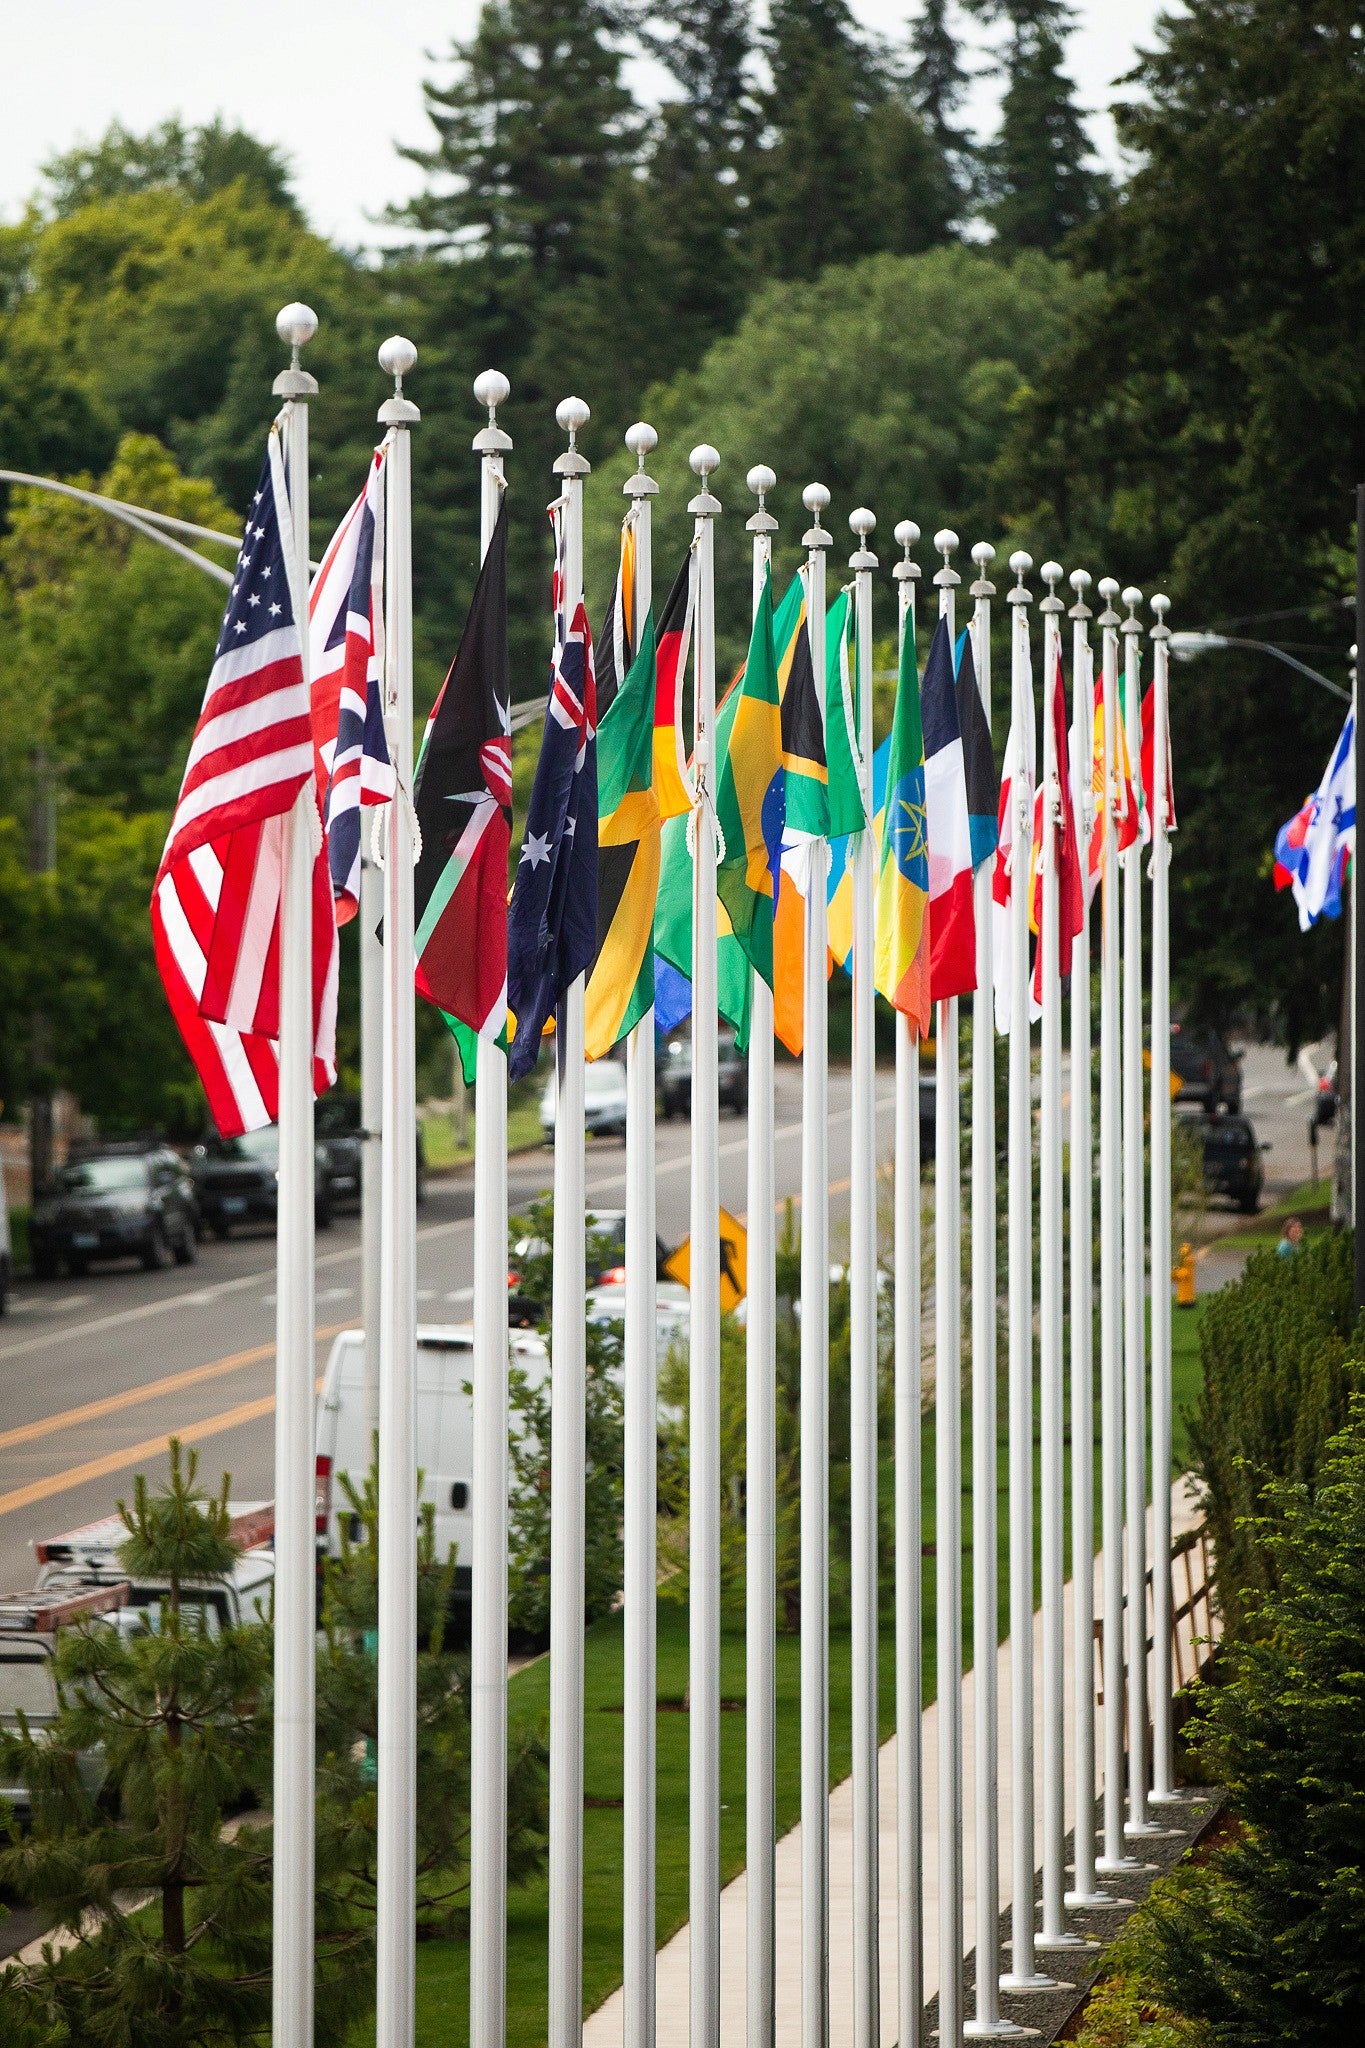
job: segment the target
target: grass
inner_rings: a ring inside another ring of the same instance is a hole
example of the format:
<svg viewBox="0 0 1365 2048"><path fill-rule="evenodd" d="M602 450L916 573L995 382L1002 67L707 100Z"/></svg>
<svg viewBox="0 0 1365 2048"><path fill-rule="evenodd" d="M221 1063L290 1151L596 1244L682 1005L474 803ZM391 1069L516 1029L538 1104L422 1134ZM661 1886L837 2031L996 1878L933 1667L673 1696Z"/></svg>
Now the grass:
<svg viewBox="0 0 1365 2048"><path fill-rule="evenodd" d="M1266 1242L1277 1240L1284 1222L1293 1215L1303 1219L1306 1230L1326 1227L1330 1220L1332 1181L1329 1173L1316 1183L1306 1182L1294 1188L1238 1231L1213 1240L1219 1250L1244 1250L1248 1252L1265 1248Z"/></svg>
<svg viewBox="0 0 1365 2048"><path fill-rule="evenodd" d="M453 1110L443 1108L422 1113L421 1124L426 1163L430 1171L442 1172L472 1161L474 1154L474 1119L472 1114L467 1117L464 1140L460 1143ZM508 1154L536 1148L544 1142L539 1113L539 1101L543 1085L534 1076L510 1085L508 1097Z"/></svg>

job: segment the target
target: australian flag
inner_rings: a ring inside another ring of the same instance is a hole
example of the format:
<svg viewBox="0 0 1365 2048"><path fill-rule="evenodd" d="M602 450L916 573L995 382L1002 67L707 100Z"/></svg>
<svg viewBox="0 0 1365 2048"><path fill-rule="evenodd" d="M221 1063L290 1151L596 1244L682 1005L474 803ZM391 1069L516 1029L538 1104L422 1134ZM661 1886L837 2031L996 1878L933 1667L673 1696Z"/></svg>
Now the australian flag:
<svg viewBox="0 0 1365 2048"><path fill-rule="evenodd" d="M509 1055L509 1077L517 1080L534 1069L545 1024L576 978L590 968L596 951L598 799L596 749L597 718L591 632L581 599L566 632L563 605L563 508L550 511L555 533L555 647L542 742L509 911L508 938L508 1002L517 1024Z"/></svg>

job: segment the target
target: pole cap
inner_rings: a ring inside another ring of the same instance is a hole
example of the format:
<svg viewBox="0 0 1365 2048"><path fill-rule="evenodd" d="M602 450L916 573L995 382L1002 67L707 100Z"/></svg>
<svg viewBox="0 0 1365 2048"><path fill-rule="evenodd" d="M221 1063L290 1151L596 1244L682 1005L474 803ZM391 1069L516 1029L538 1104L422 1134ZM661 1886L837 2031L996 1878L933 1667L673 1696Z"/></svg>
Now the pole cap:
<svg viewBox="0 0 1365 2048"><path fill-rule="evenodd" d="M415 365L419 354L414 343L400 335L396 335L384 340L376 354L380 368L394 379L394 394L380 409L378 417L382 425L407 424L420 419L420 411L403 396L403 378Z"/></svg>
<svg viewBox="0 0 1365 2048"><path fill-rule="evenodd" d="M769 465L757 464L749 470L746 477L746 487L758 497L761 507L768 492L775 488L777 480L775 472Z"/></svg>
<svg viewBox="0 0 1365 2048"><path fill-rule="evenodd" d="M628 427L623 438L628 451L636 457L638 468L642 470L646 459L658 445L658 432L647 422L639 421Z"/></svg>
<svg viewBox="0 0 1365 2048"><path fill-rule="evenodd" d="M279 339L293 350L296 366L298 350L314 337L318 326L318 318L315 312L303 302L291 302L282 308L276 316L276 329Z"/></svg>
<svg viewBox="0 0 1365 2048"><path fill-rule="evenodd" d="M905 519L897 523L893 531L894 540L908 553L921 537L921 530L914 520Z"/></svg>
<svg viewBox="0 0 1365 2048"><path fill-rule="evenodd" d="M973 545L971 552L971 557L975 565L983 571L995 558L996 551L993 545L988 542L981 541Z"/></svg>
<svg viewBox="0 0 1365 2048"><path fill-rule="evenodd" d="M503 372L488 368L474 380L473 394L478 403L488 408L490 426L495 424L497 408L506 401L510 394L510 382Z"/></svg>
<svg viewBox="0 0 1365 2048"><path fill-rule="evenodd" d="M719 453L711 444L703 443L694 447L689 456L689 464L694 474L704 481L718 468L721 460Z"/></svg>
<svg viewBox="0 0 1365 2048"><path fill-rule="evenodd" d="M590 408L586 402L575 396L570 396L560 402L556 409L556 420L561 429L567 432L572 446L577 433L590 419Z"/></svg>
<svg viewBox="0 0 1365 2048"><path fill-rule="evenodd" d="M812 517L812 525L803 536L803 543L808 549L828 547L833 537L821 526L821 514L831 501L829 488L818 482L812 482L805 487L802 494L803 505Z"/></svg>

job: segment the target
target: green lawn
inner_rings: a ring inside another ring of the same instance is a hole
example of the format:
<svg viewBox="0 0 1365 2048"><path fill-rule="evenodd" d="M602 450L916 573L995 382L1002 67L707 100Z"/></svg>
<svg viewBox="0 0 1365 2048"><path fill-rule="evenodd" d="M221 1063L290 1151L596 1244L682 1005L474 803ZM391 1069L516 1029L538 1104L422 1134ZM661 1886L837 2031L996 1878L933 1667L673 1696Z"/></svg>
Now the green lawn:
<svg viewBox="0 0 1365 2048"><path fill-rule="evenodd" d="M449 1111L441 1110L421 1114L421 1123L425 1158L429 1170L440 1172L471 1161L474 1156L474 1116L467 1115L463 1143L459 1140L453 1116ZM544 1082L534 1076L510 1086L508 1102L508 1152L515 1153L538 1147L544 1142L539 1115L539 1102Z"/></svg>

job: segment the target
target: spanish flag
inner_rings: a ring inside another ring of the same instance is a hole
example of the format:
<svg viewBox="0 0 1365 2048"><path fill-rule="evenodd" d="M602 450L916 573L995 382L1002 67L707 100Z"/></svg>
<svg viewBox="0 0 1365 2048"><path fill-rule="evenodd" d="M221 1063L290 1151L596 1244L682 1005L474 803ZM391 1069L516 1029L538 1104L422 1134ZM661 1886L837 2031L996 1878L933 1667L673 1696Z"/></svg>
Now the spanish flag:
<svg viewBox="0 0 1365 2048"><path fill-rule="evenodd" d="M588 978L585 1001L585 1046L588 1059L602 1058L654 1004L652 931L659 880L661 848L660 804L654 785L655 643L652 612L645 620L640 646L598 729L598 878L597 951Z"/></svg>
<svg viewBox="0 0 1365 2048"><path fill-rule="evenodd" d="M925 755L913 617L906 621L886 771L886 800L882 818L876 909L875 983L879 993L912 1021L921 1037L928 1033L931 1023L927 905L929 892Z"/></svg>

